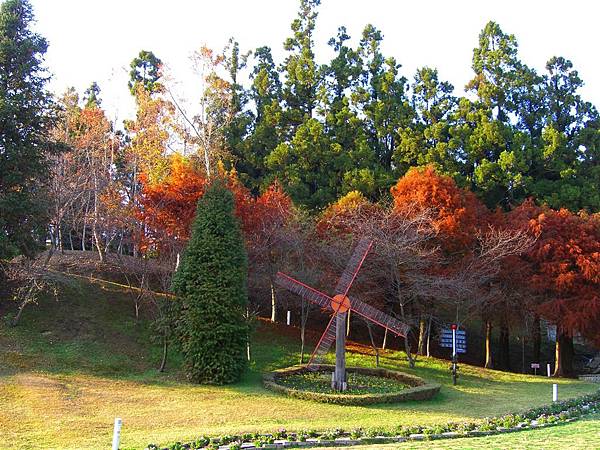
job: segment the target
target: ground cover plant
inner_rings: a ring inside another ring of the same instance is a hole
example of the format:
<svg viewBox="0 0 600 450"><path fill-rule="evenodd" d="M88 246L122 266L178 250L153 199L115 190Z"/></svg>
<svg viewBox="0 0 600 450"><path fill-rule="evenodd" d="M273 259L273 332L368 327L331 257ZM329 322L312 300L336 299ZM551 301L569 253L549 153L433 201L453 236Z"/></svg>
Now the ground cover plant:
<svg viewBox="0 0 600 450"><path fill-rule="evenodd" d="M343 393L350 395L358 395L370 393L389 393L399 391L409 386L396 380L358 373L349 372L347 377L348 389ZM290 388L323 393L332 393L337 392L331 389L331 372L323 372L319 371L311 372L307 372L290 375L280 380L280 383Z"/></svg>
<svg viewBox="0 0 600 450"><path fill-rule="evenodd" d="M383 351L380 356L381 366L403 371L443 385L440 394L430 401L360 407L332 405L292 399L265 390L261 384L261 372L294 365L299 359L299 329L260 321L252 343L250 368L239 383L221 387L188 384L183 373L173 369L181 363L178 353L170 353L166 374L155 370L162 356L160 346L152 343L147 320L143 315L136 322L133 296L126 287L74 278L58 301L50 299L24 314L19 328L10 328L5 320L1 322L0 358L4 363L0 369L0 429L7 430L5 438L18 448L77 448L104 449L110 441L114 417L123 418L122 449L144 448L148 443L188 442L202 435L212 436L261 432L271 433L282 428L290 430L326 430L338 427L346 429L442 424L454 421L471 421L520 411L550 403L552 382L558 383L561 399L593 392L598 386L573 380L526 376L462 365L459 386L451 386L447 361L430 358L420 359L411 370L402 351ZM370 348L349 342L348 366L374 366L375 358ZM308 334L309 343L319 337Z"/></svg>

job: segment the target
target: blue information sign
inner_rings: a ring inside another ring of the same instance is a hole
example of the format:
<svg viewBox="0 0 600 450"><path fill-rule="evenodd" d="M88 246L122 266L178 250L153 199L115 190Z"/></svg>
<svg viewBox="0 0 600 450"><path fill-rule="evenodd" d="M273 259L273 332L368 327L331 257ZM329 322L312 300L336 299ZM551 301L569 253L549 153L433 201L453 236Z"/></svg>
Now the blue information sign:
<svg viewBox="0 0 600 450"><path fill-rule="evenodd" d="M467 351L466 332L463 330L456 330L456 353L466 353ZM440 336L440 346L446 348L452 348L453 342L453 331L450 329L442 329Z"/></svg>

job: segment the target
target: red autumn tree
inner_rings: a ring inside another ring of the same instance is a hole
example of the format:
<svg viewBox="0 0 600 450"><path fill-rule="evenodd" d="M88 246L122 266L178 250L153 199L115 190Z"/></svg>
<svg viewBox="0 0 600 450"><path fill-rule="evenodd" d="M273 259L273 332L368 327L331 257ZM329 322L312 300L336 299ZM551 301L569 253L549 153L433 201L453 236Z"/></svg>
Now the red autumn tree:
<svg viewBox="0 0 600 450"><path fill-rule="evenodd" d="M559 376L572 374L573 340L574 334L578 333L600 346L600 224L596 217L583 214L574 214L564 209L557 211L544 208L530 220L529 225L538 236L536 244L524 257L529 264L531 276L531 286L538 297L537 311L545 318L557 326L556 354L555 376Z"/></svg>
<svg viewBox="0 0 600 450"><path fill-rule="evenodd" d="M479 229L488 222L488 211L472 192L459 188L453 179L447 176L438 174L432 166L410 169L391 189L395 209L398 213L410 216L428 211L432 218L432 225L437 234L433 242L439 246L447 256L453 259L457 263L466 255L470 255ZM424 311L432 306L426 301L422 300L422 313L419 322L419 351L423 354L424 340L424 334L427 316ZM431 266L429 270L442 277L447 276L457 264L449 265L445 264Z"/></svg>
<svg viewBox="0 0 600 450"><path fill-rule="evenodd" d="M176 154L171 157L168 175L159 183L151 183L146 174L141 174L140 179L143 186L142 193L139 199L138 216L144 225L145 234L141 237L140 242L142 250L147 250L149 246L159 247L166 245L174 245L177 241L181 245L189 239L190 227L195 214L196 204L206 189L207 181L205 177L180 155Z"/></svg>
<svg viewBox="0 0 600 450"><path fill-rule="evenodd" d="M478 228L487 222L487 211L484 205L472 192L459 188L451 177L437 174L432 166L410 169L405 176L399 179L396 185L391 188L395 209L404 213L429 209L433 210L434 218L434 225L439 235L440 244L445 251L452 253L458 252L462 253L473 244Z"/></svg>
<svg viewBox="0 0 600 450"><path fill-rule="evenodd" d="M272 321L276 321L277 301L274 280L278 264L285 256L287 226L289 220L294 213L292 200L283 190L280 184L276 180L249 205L249 212L245 225L246 239L250 262L249 266L250 276L250 289L260 296L267 286L270 294L271 316Z"/></svg>
<svg viewBox="0 0 600 450"><path fill-rule="evenodd" d="M181 155L175 154L170 157L170 166L167 173L160 182L152 182L146 174L141 174L140 179L143 187L139 202L137 214L144 224L144 236L140 238L141 246L146 250L150 244L158 247L174 240L184 244L189 237L190 229L195 213L197 202L204 192L209 182L201 171ZM250 232L255 214L254 200L248 190L239 181L235 172L227 172L221 169L219 176L225 179L226 186L234 194L235 214L240 220L242 229L246 234Z"/></svg>

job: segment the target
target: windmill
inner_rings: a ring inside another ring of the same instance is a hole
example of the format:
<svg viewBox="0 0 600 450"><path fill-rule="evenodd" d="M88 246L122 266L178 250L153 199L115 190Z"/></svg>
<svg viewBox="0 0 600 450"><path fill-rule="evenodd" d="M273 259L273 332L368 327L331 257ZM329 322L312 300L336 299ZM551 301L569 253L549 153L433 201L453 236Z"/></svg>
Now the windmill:
<svg viewBox="0 0 600 450"><path fill-rule="evenodd" d="M356 247L350 259L335 288L333 297L317 290L281 272L277 272L276 283L280 286L331 312L332 316L326 328L312 354L307 366L311 370L317 370L321 359L328 351L335 339L336 343L336 363L332 386L336 390L346 390L345 339L345 324L347 312L351 311L376 324L385 328L398 336L406 336L409 326L365 303L354 296L348 295L354 281L366 257L372 246L372 241L363 238Z"/></svg>

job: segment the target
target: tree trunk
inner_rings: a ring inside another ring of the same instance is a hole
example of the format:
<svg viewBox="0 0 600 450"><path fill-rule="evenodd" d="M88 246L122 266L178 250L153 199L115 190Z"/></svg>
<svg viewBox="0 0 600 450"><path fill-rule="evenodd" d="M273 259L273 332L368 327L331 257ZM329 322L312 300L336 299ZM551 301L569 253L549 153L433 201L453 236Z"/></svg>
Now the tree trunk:
<svg viewBox="0 0 600 450"><path fill-rule="evenodd" d="M166 365L167 356L168 352L168 340L166 336L167 335L163 335L163 347L162 358L161 363L159 368L159 372L164 372Z"/></svg>
<svg viewBox="0 0 600 450"><path fill-rule="evenodd" d="M430 316L428 321L427 332L426 351L426 356L429 357L431 356L430 350L431 332L432 321L432 317Z"/></svg>
<svg viewBox="0 0 600 450"><path fill-rule="evenodd" d="M74 251L73 236L72 237L73 231L74 230L70 229L69 234L70 250L73 251Z"/></svg>
<svg viewBox="0 0 600 450"><path fill-rule="evenodd" d="M87 224L85 220L84 220L82 232L82 240L81 244L82 248L82 251L86 251L86 243L85 245L86 239L86 232Z"/></svg>
<svg viewBox="0 0 600 450"><path fill-rule="evenodd" d="M485 332L485 365L484 367L489 369L493 368L492 353L492 346L491 342L492 338L492 324L490 321L486 321L485 324L486 329Z"/></svg>
<svg viewBox="0 0 600 450"><path fill-rule="evenodd" d="M95 225L94 223L93 230L93 237L99 256L100 262L104 262L104 256L100 242L99 236Z"/></svg>
<svg viewBox="0 0 600 450"><path fill-rule="evenodd" d="M275 322L276 320L276 298L274 286L272 279L270 282L271 294L271 322Z"/></svg>
<svg viewBox="0 0 600 450"><path fill-rule="evenodd" d="M57 238L58 249L62 255L63 254L64 254L63 242L62 231L62 227L59 222L59 224L57 228L58 237Z"/></svg>
<svg viewBox="0 0 600 450"><path fill-rule="evenodd" d="M306 323L302 322L301 327L301 341L300 360L300 364L304 364L304 358L305 338L305 324Z"/></svg>
<svg viewBox="0 0 600 450"><path fill-rule="evenodd" d="M366 322L369 334L371 345L374 350L376 359L376 367L379 367L379 350L375 344L375 342L373 336L371 324L368 322Z"/></svg>
<svg viewBox="0 0 600 450"><path fill-rule="evenodd" d="M410 332L407 332L406 337L405 335L404 339L405 350L406 354L410 369L415 367L415 360L412 355L411 352L411 347L409 339L410 339Z"/></svg>
<svg viewBox="0 0 600 450"><path fill-rule="evenodd" d="M574 372L573 367L573 358L574 354L573 339L569 336L562 332L559 333L557 326L557 336L555 350L555 366L554 377L565 377L572 376Z"/></svg>
<svg viewBox="0 0 600 450"><path fill-rule="evenodd" d="M533 362L540 363L541 351L541 337L540 324L540 320L539 316L535 315L532 327L533 354Z"/></svg>
<svg viewBox="0 0 600 450"><path fill-rule="evenodd" d="M22 314L26 306L29 302L30 301L25 301L23 302L22 302L15 317L13 319L11 323L11 326L16 327L18 324L20 320Z"/></svg>
<svg viewBox="0 0 600 450"><path fill-rule="evenodd" d="M382 349L385 350L387 345L388 330L387 327L384 331L383 341L382 345Z"/></svg>
<svg viewBox="0 0 600 450"><path fill-rule="evenodd" d="M500 331L500 337L499 341L500 347L500 364L502 369L509 371L510 369L510 354L509 331L508 326L502 324Z"/></svg>
<svg viewBox="0 0 600 450"><path fill-rule="evenodd" d="M418 346L417 353L422 356L425 354L426 329L426 320L422 315L419 321L419 331Z"/></svg>

